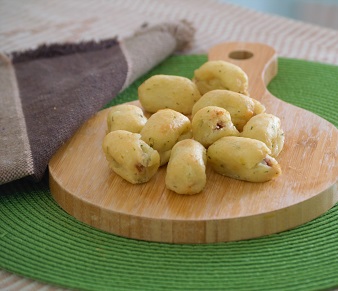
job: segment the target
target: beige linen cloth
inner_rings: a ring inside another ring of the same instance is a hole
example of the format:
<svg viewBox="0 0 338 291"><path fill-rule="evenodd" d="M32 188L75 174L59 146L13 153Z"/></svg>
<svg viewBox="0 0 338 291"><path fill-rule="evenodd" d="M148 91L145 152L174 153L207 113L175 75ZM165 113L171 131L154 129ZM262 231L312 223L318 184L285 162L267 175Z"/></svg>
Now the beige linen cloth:
<svg viewBox="0 0 338 291"><path fill-rule="evenodd" d="M117 36L121 39L130 36L136 30L145 23L152 25L166 21L178 21L184 19L192 23L196 30L195 40L191 47L186 53L191 54L206 53L210 47L218 43L228 41L262 42L272 46L277 50L278 56L303 59L338 65L338 31L275 16L264 14L230 4L221 3L215 0L116 0L112 1L104 0L74 0L70 1L62 0L53 0L47 1L39 0L31 1L9 0L0 0L0 51L7 52L35 48L41 43L56 42L74 42L84 40L98 40ZM0 271L0 290L7 290L44 291L51 290L64 290L12 274L5 271Z"/></svg>

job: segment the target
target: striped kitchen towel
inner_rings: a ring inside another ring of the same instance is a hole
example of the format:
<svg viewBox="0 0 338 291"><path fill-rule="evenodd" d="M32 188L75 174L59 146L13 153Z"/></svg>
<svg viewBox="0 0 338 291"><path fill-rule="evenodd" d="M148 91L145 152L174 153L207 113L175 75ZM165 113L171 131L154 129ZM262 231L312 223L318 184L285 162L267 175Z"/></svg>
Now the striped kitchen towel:
<svg viewBox="0 0 338 291"><path fill-rule="evenodd" d="M50 158L65 141L70 138L79 126L137 78L176 51L188 47L193 38L194 30L192 26L184 20L176 23L165 23L150 27L144 26L132 36L121 41L114 38L96 42L92 41L76 43L42 45L36 49L6 55L0 54L0 185L23 177L30 177L38 181L45 172Z"/></svg>

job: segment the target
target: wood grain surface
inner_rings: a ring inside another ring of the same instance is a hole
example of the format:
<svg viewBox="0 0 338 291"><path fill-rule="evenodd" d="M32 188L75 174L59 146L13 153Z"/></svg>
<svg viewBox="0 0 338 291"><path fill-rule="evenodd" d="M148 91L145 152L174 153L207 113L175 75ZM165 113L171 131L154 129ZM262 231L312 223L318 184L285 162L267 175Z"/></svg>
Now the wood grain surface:
<svg viewBox="0 0 338 291"><path fill-rule="evenodd" d="M167 189L164 182L166 168L162 167L147 184L133 185L125 181L110 170L101 148L102 141L106 132L106 117L109 109L99 112L79 129L69 142L63 145L53 157L49 165L51 191L54 198L64 210L79 220L94 227L122 236L144 240L173 243L212 243L247 239L271 234L290 229L314 219L328 210L338 201L337 180L338 173L337 156L338 131L332 124L312 113L281 101L267 92L266 85L277 74L277 55L273 48L260 43L224 43L212 48L209 53L209 60L224 59L242 67L248 75L250 96L262 102L266 107L268 113L273 113L280 118L285 134L285 147L277 159L282 167L282 175L271 181L264 183L252 183L235 180L220 175L207 168L207 183L205 189L200 194L189 196L179 195ZM136 100L134 104L140 105Z"/></svg>

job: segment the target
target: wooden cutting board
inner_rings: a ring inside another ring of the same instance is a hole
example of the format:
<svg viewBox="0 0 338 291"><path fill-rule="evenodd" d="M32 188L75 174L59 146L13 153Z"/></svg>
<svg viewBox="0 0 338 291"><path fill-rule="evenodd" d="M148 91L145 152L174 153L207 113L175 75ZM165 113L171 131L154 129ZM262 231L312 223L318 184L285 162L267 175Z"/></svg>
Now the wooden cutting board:
<svg viewBox="0 0 338 291"><path fill-rule="evenodd" d="M284 173L276 179L265 183L254 183L239 181L224 177L207 168L207 185L201 194L189 196L179 195L165 188L165 179L166 168L162 167L149 183L133 185L125 181L110 170L101 148L101 144L106 132L106 117L109 109L99 112L79 129L69 142L63 145L50 161L50 188L53 196L62 208L77 219L92 226L120 236L144 240L173 243L208 243L232 241L258 237L279 232L293 228L309 221L324 213L338 201L337 180L338 173L337 156L338 131L333 125L314 114L286 103L272 96L265 87L277 72L277 55L273 48L259 43L223 43L211 49L209 53L209 60L226 60L238 65L248 74L250 95L263 103L267 107L267 112L277 115L281 120L286 140L283 151L277 159Z"/></svg>

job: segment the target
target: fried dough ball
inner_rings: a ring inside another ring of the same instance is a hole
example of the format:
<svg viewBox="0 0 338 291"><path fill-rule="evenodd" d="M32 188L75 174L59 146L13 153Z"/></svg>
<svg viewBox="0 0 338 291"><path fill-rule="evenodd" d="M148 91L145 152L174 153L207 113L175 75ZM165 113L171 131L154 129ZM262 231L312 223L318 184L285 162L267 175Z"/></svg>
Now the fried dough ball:
<svg viewBox="0 0 338 291"><path fill-rule="evenodd" d="M209 91L220 89L224 89L248 95L248 76L240 67L225 61L219 60L217 61L209 61L203 64L201 67L194 71L193 81L197 86L202 96Z"/></svg>
<svg viewBox="0 0 338 291"><path fill-rule="evenodd" d="M171 190L179 194L195 194L200 192L204 189L206 182L206 149L197 141L191 139L187 139L179 142L174 146L167 166L167 171L165 179L166 187Z"/></svg>
<svg viewBox="0 0 338 291"><path fill-rule="evenodd" d="M253 139L242 137L227 136L229 137L224 137L218 140L209 147L207 151L208 158L208 162L216 172L222 175L241 180L252 182L266 182L280 175L281 171L280 165L278 163L274 158L270 156L270 150L263 142Z"/></svg>
<svg viewBox="0 0 338 291"><path fill-rule="evenodd" d="M226 109L230 113L232 121L238 131L242 131L243 127L249 120L253 116L257 114L261 113L265 111L265 107L257 101L245 95L227 90L213 90L203 95L196 103L193 107L192 113L193 117L199 109L208 106L217 106Z"/></svg>
<svg viewBox="0 0 338 291"><path fill-rule="evenodd" d="M250 119L244 127L241 136L258 140L264 142L271 151L271 156L276 157L278 156L282 149L284 144L284 133L281 127L281 123L279 118L271 114L263 113L255 116Z"/></svg>
<svg viewBox="0 0 338 291"><path fill-rule="evenodd" d="M188 117L178 112L171 109L162 109L151 115L141 131L141 139L153 148L159 152L162 157L167 159L168 155L164 152L171 150L174 145L179 141L187 138L191 138L192 134L191 129L191 123ZM166 162L161 160L161 166Z"/></svg>
<svg viewBox="0 0 338 291"><path fill-rule="evenodd" d="M159 153L142 140L141 139L141 134L133 133L123 130L117 130L109 133L105 136L102 144L102 148L111 169L118 175L129 182L133 184L143 183L149 181L156 173L160 165L160 158Z"/></svg>
<svg viewBox="0 0 338 291"><path fill-rule="evenodd" d="M192 130L194 139L200 142L204 147L208 147L217 140L225 136L238 136L239 132L233 124L231 120L231 117L229 112L223 108L215 106L207 106L197 111L192 120Z"/></svg>
<svg viewBox="0 0 338 291"><path fill-rule="evenodd" d="M154 113L161 109L169 108L184 114L191 114L192 108L193 106L201 96L196 85L189 79L184 77L167 75L156 75L151 77L139 86L138 91L138 98L143 108L150 113Z"/></svg>
<svg viewBox="0 0 338 291"><path fill-rule="evenodd" d="M135 133L139 133L143 127L147 120L143 113L142 109L137 106L129 104L123 104L112 107L109 111L107 118L107 122L108 132L116 130L126 130Z"/></svg>

